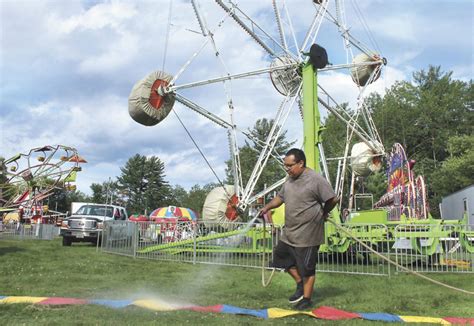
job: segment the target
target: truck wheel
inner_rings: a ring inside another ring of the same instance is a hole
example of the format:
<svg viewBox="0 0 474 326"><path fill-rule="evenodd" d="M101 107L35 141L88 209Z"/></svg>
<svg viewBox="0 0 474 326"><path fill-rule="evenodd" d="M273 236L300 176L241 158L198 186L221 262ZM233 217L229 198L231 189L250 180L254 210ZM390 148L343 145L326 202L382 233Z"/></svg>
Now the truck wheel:
<svg viewBox="0 0 474 326"><path fill-rule="evenodd" d="M72 243L72 239L69 237L63 237L63 238L62 242L63 246L71 246Z"/></svg>

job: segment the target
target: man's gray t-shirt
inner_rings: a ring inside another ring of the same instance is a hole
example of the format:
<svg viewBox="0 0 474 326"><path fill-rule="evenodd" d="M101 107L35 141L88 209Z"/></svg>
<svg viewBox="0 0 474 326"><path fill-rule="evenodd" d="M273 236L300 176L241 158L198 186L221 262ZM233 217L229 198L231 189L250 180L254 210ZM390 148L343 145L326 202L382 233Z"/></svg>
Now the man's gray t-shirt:
<svg viewBox="0 0 474 326"><path fill-rule="evenodd" d="M324 243L324 221L322 217L323 212L322 207L326 201L336 196L331 186L327 180L313 170L306 168L296 179L288 178L278 194L285 204L285 223L281 240L282 241L294 247L306 247L319 245Z"/></svg>

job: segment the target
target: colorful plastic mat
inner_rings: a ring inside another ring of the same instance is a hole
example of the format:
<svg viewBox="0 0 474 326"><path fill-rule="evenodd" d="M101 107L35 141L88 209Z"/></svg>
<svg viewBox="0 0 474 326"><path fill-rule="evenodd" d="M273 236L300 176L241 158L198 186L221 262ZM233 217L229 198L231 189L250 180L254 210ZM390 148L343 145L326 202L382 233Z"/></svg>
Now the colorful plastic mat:
<svg viewBox="0 0 474 326"><path fill-rule="evenodd" d="M225 314L248 315L264 319L281 318L296 315L307 315L318 319L333 320L361 319L372 321L397 322L426 323L448 325L474 325L474 318L444 317L445 318L414 316L401 316L385 313L374 313L350 312L327 306L322 306L309 311L299 311L276 308L272 308L256 310L227 305L202 306L192 305L179 305L155 299L121 300L94 299L90 300L74 298L56 297L3 296L0 296L0 304L8 304L23 303L41 305L68 305L95 304L117 309L126 307L132 305L156 311L190 310L198 312L227 313Z"/></svg>

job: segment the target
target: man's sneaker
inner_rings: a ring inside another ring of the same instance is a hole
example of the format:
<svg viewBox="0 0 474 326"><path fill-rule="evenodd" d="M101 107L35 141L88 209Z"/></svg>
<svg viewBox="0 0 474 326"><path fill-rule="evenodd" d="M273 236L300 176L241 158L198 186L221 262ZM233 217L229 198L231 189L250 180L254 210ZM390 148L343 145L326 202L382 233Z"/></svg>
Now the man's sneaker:
<svg viewBox="0 0 474 326"><path fill-rule="evenodd" d="M303 299L304 295L304 293L303 282L301 282L297 284L297 287L295 293L290 297L289 298L289 303L294 304L299 302Z"/></svg>
<svg viewBox="0 0 474 326"><path fill-rule="evenodd" d="M302 311L304 310L308 310L312 308L313 306L313 302L308 298L304 298L295 305L294 309Z"/></svg>

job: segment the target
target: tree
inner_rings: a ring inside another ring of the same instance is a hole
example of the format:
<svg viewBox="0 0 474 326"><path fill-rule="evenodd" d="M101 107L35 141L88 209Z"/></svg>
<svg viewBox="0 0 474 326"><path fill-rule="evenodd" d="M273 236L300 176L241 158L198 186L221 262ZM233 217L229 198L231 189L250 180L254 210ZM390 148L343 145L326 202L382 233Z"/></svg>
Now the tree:
<svg viewBox="0 0 474 326"><path fill-rule="evenodd" d="M402 144L407 152L407 156L418 161L425 159L424 163L431 165L435 168L448 156L446 145L449 138L453 136L472 134L474 130L474 118L472 111L473 88L472 81L468 83L452 79L452 72L442 73L439 67L430 66L428 71L421 70L413 74L413 83L405 82L399 82L394 85L383 98L376 95L367 100L373 109L373 117L386 148L390 148L393 143L398 142ZM418 163L416 168L421 169L425 167Z"/></svg>
<svg viewBox="0 0 474 326"><path fill-rule="evenodd" d="M398 82L388 90L383 98L378 95L371 96L368 100L369 106L373 108L373 118L381 135L385 148L390 149L393 143L398 142L404 146L408 158L413 159L417 162L414 169L415 173L424 176L427 182L428 196L430 200L430 207L434 214L437 214L440 197L439 189L445 189L438 180L445 180L442 175L451 169L459 170L453 166L460 158L452 159L446 164L442 162L449 159L449 140L453 137L465 135L472 135L474 130L474 116L472 112L472 107L474 92L472 81L466 82L452 79L452 72L442 73L440 67L429 66L428 71L421 70L413 74L413 83L405 82ZM452 189L458 189L465 183L460 179L452 178L448 183Z"/></svg>
<svg viewBox="0 0 474 326"><path fill-rule="evenodd" d="M96 183L92 183L89 188L93 191L92 192L91 202L96 203L105 203L105 197L106 197L104 189L101 184Z"/></svg>
<svg viewBox="0 0 474 326"><path fill-rule="evenodd" d="M274 122L273 120L267 120L266 118L257 120L253 128L247 131L260 143L250 142L246 140L244 145L239 148L240 161L241 165L242 181L245 186L249 179L262 149L261 143L265 143L266 138L270 131ZM274 158L270 157L265 168L256 184L255 190L259 191L263 190L265 185L269 186L276 182L285 176L285 172ZM286 142L286 131L283 131L276 142L275 147L276 152L282 155L295 143L293 142ZM234 184L234 177L232 173L232 160L228 160L226 163L226 183L230 184Z"/></svg>
<svg viewBox="0 0 474 326"><path fill-rule="evenodd" d="M431 176L431 185L434 196L430 202L431 209L435 214L439 212L437 203L438 204L443 197L473 184L474 180L474 135L465 135L463 136L456 136L449 138L447 148L449 156L442 164L440 168L433 172Z"/></svg>
<svg viewBox="0 0 474 326"><path fill-rule="evenodd" d="M167 181L165 181L164 164L159 158L155 156L147 157L137 154L128 160L125 166L121 168L121 175L117 178L119 190L126 196L127 202L127 208L130 213L139 213L148 212L157 207L163 206L167 206L171 194L171 190Z"/></svg>
<svg viewBox="0 0 474 326"><path fill-rule="evenodd" d="M94 203L113 203L121 205L125 203L122 197L123 197L119 189L118 182L110 180L104 182L101 184L96 183L92 183L90 187L92 191L92 196L90 200Z"/></svg>
<svg viewBox="0 0 474 326"><path fill-rule="evenodd" d="M387 177L385 173L381 171L378 171L380 172L370 174L366 179L365 182L365 189L367 193L371 193L373 195L374 201L376 201L382 197L382 195L386 193L387 189L388 182Z"/></svg>
<svg viewBox="0 0 474 326"><path fill-rule="evenodd" d="M390 88L383 97L378 94L372 94L366 100L366 105L370 108L372 117L380 135L385 148L389 151L394 143L401 143L405 149L408 158L417 161L414 170L417 175L424 175L427 182L428 194L432 210L437 210L439 198L438 189L439 185L435 185L435 179L444 180L436 171L442 167L446 169L460 158L453 159L450 163L442 163L451 156L447 145L452 137L474 134L474 118L472 105L474 97L474 90L472 81L466 82L452 79L452 72L442 72L440 67L429 66L428 70L421 70L413 74L413 82L399 81ZM326 152L326 157L337 156L336 151L342 154L342 147L345 143L345 126L329 113L325 124L327 128L323 136L323 142ZM365 178L365 189L375 191L374 195L375 199L382 188L375 185L375 182L385 181L382 174ZM452 187L457 189L464 184L462 180L454 178L450 183ZM331 176L334 175L335 167L330 166Z"/></svg>
<svg viewBox="0 0 474 326"><path fill-rule="evenodd" d="M213 183L209 183L201 187L201 186L197 184L191 187L190 191L188 193L181 185L175 185L172 189L171 202L170 200L171 205L189 208L201 215L204 203L206 198L210 191L220 185Z"/></svg>
<svg viewBox="0 0 474 326"><path fill-rule="evenodd" d="M170 191L171 191L170 199L169 204L173 206L183 207L184 203L186 203L188 196L188 194L184 187L183 187L179 185L174 185L176 186L171 187Z"/></svg>
<svg viewBox="0 0 474 326"><path fill-rule="evenodd" d="M213 183L209 183L201 187L196 184L190 189L187 201L185 207L191 208L201 216L202 216L202 212L204 203L206 198L210 191L219 185Z"/></svg>
<svg viewBox="0 0 474 326"><path fill-rule="evenodd" d="M76 190L72 191L68 191L63 188L59 188L61 189L56 189L50 197L48 197L47 202L50 210L62 212L67 212L71 213L70 211L72 202L89 202L91 201L90 197L89 197L80 191Z"/></svg>

